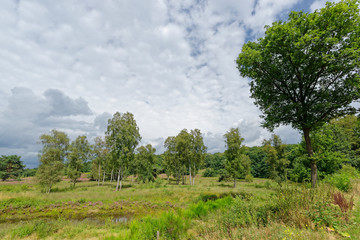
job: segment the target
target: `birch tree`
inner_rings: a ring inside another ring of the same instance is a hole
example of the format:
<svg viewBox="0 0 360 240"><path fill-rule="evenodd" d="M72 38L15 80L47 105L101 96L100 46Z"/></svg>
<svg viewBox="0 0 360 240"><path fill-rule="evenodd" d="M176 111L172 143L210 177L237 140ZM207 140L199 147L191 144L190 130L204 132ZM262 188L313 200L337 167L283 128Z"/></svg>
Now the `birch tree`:
<svg viewBox="0 0 360 240"><path fill-rule="evenodd" d="M116 192L122 188L122 181L124 177L124 172L129 165L129 161L134 160L134 152L136 147L141 139L138 127L134 118L133 114L127 112L123 114L116 112L110 120L109 118L106 134L106 141L108 145L110 153L114 162L118 169L118 175L117 179Z"/></svg>
<svg viewBox="0 0 360 240"><path fill-rule="evenodd" d="M39 184L45 188L46 193L50 193L51 190L54 184L60 181L63 174L64 164L65 156L66 158L69 143L69 139L67 135L63 132L55 130L51 130L50 134L44 134L40 136L39 141L43 146L43 147L39 155L39 165L36 176L39 182Z"/></svg>

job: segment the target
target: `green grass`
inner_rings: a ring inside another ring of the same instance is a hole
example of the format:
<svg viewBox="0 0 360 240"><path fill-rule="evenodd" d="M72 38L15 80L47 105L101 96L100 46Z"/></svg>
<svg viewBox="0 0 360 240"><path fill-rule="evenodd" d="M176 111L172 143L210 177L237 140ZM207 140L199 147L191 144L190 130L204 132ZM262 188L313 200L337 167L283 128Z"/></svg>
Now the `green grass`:
<svg viewBox="0 0 360 240"><path fill-rule="evenodd" d="M302 185L287 183L281 189L274 183L267 179L256 179L251 183L240 181L234 190L231 183L217 182L217 178L198 178L195 186L170 184L164 179L159 179L154 183L140 184L129 181L124 182L124 187L121 191L115 192L116 183L107 183L103 186L97 186L97 182L79 182L74 190L65 180L55 186L54 192L45 195L33 182L11 185L7 183L0 184L0 239L7 239L133 239L154 239L158 233L161 239L341 239L348 235L353 239L360 239L360 215L359 182L355 183L353 190L344 194L348 200L353 194L355 206L351 212L342 212L338 206L332 203L332 195L335 190L327 185L321 185L315 190L309 189ZM112 220L120 217L127 220L120 223Z"/></svg>

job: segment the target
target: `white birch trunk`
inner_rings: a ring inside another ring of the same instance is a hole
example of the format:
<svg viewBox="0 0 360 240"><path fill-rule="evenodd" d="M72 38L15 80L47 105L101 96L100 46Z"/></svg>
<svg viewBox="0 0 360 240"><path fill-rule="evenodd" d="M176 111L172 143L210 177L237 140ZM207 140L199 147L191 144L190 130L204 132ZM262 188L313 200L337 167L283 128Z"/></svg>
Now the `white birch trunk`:
<svg viewBox="0 0 360 240"><path fill-rule="evenodd" d="M189 175L190 185L192 185L192 179L191 172L191 168L189 165Z"/></svg>
<svg viewBox="0 0 360 240"><path fill-rule="evenodd" d="M113 169L114 171L113 167L111 173L110 184L112 182L113 178Z"/></svg>
<svg viewBox="0 0 360 240"><path fill-rule="evenodd" d="M121 176L120 181L120 191L122 188L122 173L121 168L120 166L120 170L119 174L120 172L120 178Z"/></svg>
<svg viewBox="0 0 360 240"><path fill-rule="evenodd" d="M106 174L104 170L103 175L102 187L104 185L105 175Z"/></svg>
<svg viewBox="0 0 360 240"><path fill-rule="evenodd" d="M100 164L99 162L98 175L98 187L100 183Z"/></svg>
<svg viewBox="0 0 360 240"><path fill-rule="evenodd" d="M118 177L117 181L116 190L117 192L119 190L120 176L121 167L120 169L119 167Z"/></svg>

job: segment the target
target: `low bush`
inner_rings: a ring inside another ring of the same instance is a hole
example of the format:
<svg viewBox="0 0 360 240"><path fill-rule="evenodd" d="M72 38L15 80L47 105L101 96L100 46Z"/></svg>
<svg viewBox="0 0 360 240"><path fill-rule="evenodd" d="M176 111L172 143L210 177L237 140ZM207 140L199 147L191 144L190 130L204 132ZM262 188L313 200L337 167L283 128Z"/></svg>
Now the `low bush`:
<svg viewBox="0 0 360 240"><path fill-rule="evenodd" d="M182 211L176 212L178 213L170 212L163 213L160 217L156 218L150 217L151 216L146 217L141 220L135 220L131 222L129 227L130 229L130 239L142 239L147 240L157 239L157 235L163 239L179 239L186 234L186 230L189 226L188 222L185 218Z"/></svg>
<svg viewBox="0 0 360 240"><path fill-rule="evenodd" d="M211 168L207 168L203 173L203 175L201 176L206 177L216 177L218 174L216 170L215 172L215 170Z"/></svg>
<svg viewBox="0 0 360 240"><path fill-rule="evenodd" d="M359 172L353 167L349 165L344 165L337 173L330 175L326 176L323 181L337 188L342 191L347 192L351 190L352 188L352 179L359 178L360 176Z"/></svg>

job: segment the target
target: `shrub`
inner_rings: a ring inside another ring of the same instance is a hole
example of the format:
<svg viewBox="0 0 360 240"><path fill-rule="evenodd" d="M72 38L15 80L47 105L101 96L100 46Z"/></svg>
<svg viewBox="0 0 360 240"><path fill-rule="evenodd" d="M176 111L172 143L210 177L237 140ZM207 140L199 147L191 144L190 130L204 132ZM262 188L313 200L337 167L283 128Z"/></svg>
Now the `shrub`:
<svg viewBox="0 0 360 240"><path fill-rule="evenodd" d="M323 181L326 182L342 191L349 192L352 188L352 184L351 180L357 178L359 178L360 176L359 172L353 167L349 165L344 165L337 173L330 175L326 176Z"/></svg>
<svg viewBox="0 0 360 240"><path fill-rule="evenodd" d="M217 172L213 169L211 168L207 168L203 173L203 177L215 177L217 176Z"/></svg>
<svg viewBox="0 0 360 240"><path fill-rule="evenodd" d="M253 178L254 179L252 175L251 174L247 174L245 177L245 181L249 182L253 182Z"/></svg>
<svg viewBox="0 0 360 240"><path fill-rule="evenodd" d="M146 217L141 220L135 220L130 223L130 239L157 239L157 232L159 232L159 236L163 239L180 239L185 234L188 227L188 221L184 218L183 214L180 210L177 214L170 212L163 213L159 218Z"/></svg>

